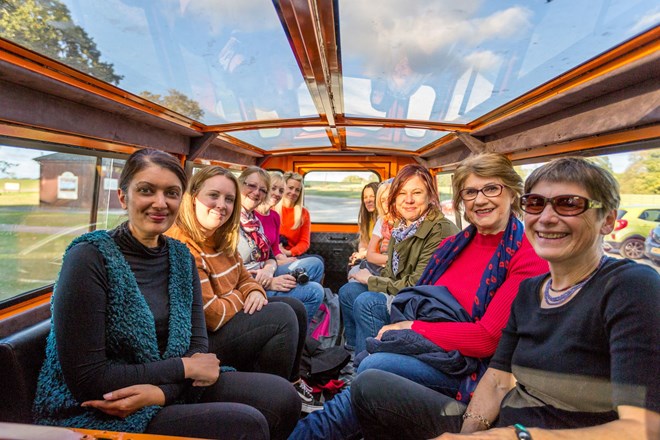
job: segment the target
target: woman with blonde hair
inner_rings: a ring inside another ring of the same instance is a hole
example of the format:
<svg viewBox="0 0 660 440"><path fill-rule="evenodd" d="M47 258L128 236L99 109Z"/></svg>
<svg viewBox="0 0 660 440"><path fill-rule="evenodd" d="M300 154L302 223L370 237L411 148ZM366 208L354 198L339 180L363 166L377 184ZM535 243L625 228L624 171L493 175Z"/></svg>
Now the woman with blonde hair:
<svg viewBox="0 0 660 440"><path fill-rule="evenodd" d="M279 242L280 238L281 219L279 214L274 208L282 199L285 187L285 182L283 174L277 170L268 172L271 181L269 195L255 210L255 214L259 219L271 246L271 254L276 260L278 265L287 264L296 260L296 257L288 257L281 251Z"/></svg>
<svg viewBox="0 0 660 440"><path fill-rule="evenodd" d="M264 288L253 279L244 266L237 249L239 239L240 203L239 182L229 170L216 166L208 166L198 171L191 179L182 201L180 211L174 226L168 231L168 235L186 244L195 258L201 282L206 322L209 331L210 347L224 362L241 370L266 372L289 378L292 373L298 337L298 323L293 309L301 306L294 303L269 303Z"/></svg>
<svg viewBox="0 0 660 440"><path fill-rule="evenodd" d="M280 239L281 244L280 246L281 250L286 256L293 257L304 255L309 249L311 242L311 222L309 211L303 206L304 192L303 178L300 174L293 172L284 173L285 188L283 198L275 208L281 218ZM309 255L320 259L323 263L322 257L315 255Z"/></svg>
<svg viewBox="0 0 660 440"><path fill-rule="evenodd" d="M380 268L384 267L387 262L387 251L394 223L394 218L390 215L388 205L389 192L393 179L388 179L379 184L376 195L376 206L378 217L373 229L371 238L368 245L366 259L370 264Z"/></svg>

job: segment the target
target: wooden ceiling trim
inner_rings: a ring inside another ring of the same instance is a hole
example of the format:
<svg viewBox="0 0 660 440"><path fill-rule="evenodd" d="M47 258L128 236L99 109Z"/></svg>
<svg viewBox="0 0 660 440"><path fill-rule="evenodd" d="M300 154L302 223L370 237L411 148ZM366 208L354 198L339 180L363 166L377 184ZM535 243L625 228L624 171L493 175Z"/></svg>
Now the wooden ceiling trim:
<svg viewBox="0 0 660 440"><path fill-rule="evenodd" d="M69 67L64 64L46 57L15 44L0 37L0 60L7 62L46 77L50 78L92 94L111 100L179 125L199 131L202 124L145 99Z"/></svg>

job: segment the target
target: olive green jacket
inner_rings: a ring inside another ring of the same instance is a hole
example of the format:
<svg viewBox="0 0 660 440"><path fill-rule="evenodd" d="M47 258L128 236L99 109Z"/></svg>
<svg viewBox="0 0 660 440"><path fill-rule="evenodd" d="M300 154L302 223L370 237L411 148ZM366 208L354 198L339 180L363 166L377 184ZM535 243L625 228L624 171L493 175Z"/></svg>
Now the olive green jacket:
<svg viewBox="0 0 660 440"><path fill-rule="evenodd" d="M414 235L396 244L393 238L389 241L387 264L383 269L380 276L373 276L368 279L368 285L369 291L382 292L392 295L396 295L403 288L415 285L421 276L432 255L442 240L459 232L458 228L439 212L435 214L429 214L416 231ZM394 275L392 269L392 259L395 248L399 254L399 273Z"/></svg>

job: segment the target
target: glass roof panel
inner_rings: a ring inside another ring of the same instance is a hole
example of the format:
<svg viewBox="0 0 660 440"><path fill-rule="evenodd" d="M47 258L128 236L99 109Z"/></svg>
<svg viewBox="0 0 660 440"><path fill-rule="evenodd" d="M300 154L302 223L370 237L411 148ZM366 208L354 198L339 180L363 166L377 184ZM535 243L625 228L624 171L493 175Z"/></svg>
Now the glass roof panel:
<svg viewBox="0 0 660 440"><path fill-rule="evenodd" d="M279 128L273 129L248 130L229 132L225 134L231 136L264 150L269 151L283 149L291 149L331 147L330 140L324 130L305 130L298 128Z"/></svg>
<svg viewBox="0 0 660 440"><path fill-rule="evenodd" d="M348 145L352 147L369 147L415 151L449 134L448 132L408 128L355 127L347 128L346 136Z"/></svg>
<svg viewBox="0 0 660 440"><path fill-rule="evenodd" d="M262 119L296 118L301 116L299 101L312 102L272 2L268 0L167 0L151 1L129 0L106 0L102 1L56 0L45 2L27 2L20 0L0 2L0 36L174 110L208 125ZM318 113L306 106L304 114L318 117Z"/></svg>
<svg viewBox="0 0 660 440"><path fill-rule="evenodd" d="M453 0L381 0L376 7L371 0L340 0L339 7L345 114L351 116L415 119L460 123L470 122L638 34L658 25L660 21L660 6L656 0L464 0L460 2Z"/></svg>

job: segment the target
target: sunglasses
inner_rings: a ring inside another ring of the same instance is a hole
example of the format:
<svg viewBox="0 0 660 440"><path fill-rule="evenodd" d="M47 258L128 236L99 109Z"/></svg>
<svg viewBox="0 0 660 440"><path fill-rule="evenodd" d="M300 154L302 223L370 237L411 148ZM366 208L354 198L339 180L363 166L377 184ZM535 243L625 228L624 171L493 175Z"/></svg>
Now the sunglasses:
<svg viewBox="0 0 660 440"><path fill-rule="evenodd" d="M521 207L524 212L537 215L542 213L548 203L550 203L557 214L561 216L576 216L581 214L592 208L602 208L603 206L601 202L595 200L591 200L585 197L574 195L559 195L551 198L547 198L538 194L526 194L521 197Z"/></svg>

